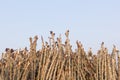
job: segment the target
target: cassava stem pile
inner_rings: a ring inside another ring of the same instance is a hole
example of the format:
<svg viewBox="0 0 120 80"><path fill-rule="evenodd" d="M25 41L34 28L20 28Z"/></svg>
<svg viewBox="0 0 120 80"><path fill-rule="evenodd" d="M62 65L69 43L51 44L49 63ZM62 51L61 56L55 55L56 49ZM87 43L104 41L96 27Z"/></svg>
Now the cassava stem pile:
<svg viewBox="0 0 120 80"><path fill-rule="evenodd" d="M116 48L116 46L113 47L113 50L111 54L108 53L108 50L105 46L104 48L104 43L102 42L100 50L98 50L97 54L93 54L91 48L90 49L88 52L85 52L81 42L77 41L76 40L77 48L74 53L72 50L72 47L70 43L69 35L69 31L66 31L65 36L66 36L66 40L64 44L62 43L61 34L55 41L55 33L51 31L50 32L51 36L49 38L49 42L45 42L43 39L43 37L41 37L42 43L42 47L40 50L36 50L37 43L38 37L36 36L34 37L34 41L31 37L29 40L30 40L30 50L26 50L28 49L26 48L23 50L15 50L7 48L6 47L6 52L2 54L2 58L0 60L0 80L120 80L120 56L119 52Z"/></svg>

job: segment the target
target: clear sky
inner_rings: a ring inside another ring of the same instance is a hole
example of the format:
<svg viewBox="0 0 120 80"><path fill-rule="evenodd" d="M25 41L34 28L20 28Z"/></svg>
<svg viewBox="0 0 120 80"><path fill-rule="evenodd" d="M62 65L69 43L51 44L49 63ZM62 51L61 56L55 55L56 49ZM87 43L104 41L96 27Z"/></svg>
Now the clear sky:
<svg viewBox="0 0 120 80"><path fill-rule="evenodd" d="M6 47L17 49L18 48L22 48L26 46L28 47L29 45L29 37L31 36L38 35L39 37L43 35L46 41L47 39L48 41L49 31L53 30L57 35L62 34L62 35L64 39L64 34L67 29L71 30L70 31L70 35L71 43L76 48L75 44L76 40L78 40L82 42L86 50L90 47L97 51L99 48L102 41L104 41L106 46L110 49L111 49L113 44L115 44L120 50L120 0L0 0L0 53L3 52ZM39 48L41 44L39 39L38 45Z"/></svg>

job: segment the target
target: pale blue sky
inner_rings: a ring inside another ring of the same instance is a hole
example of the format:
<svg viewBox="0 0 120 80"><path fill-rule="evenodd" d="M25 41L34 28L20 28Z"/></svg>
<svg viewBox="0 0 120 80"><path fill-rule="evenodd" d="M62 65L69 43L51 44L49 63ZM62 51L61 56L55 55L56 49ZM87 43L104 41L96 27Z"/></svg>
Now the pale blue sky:
<svg viewBox="0 0 120 80"><path fill-rule="evenodd" d="M49 31L52 30L58 35L61 33L64 39L64 33L68 28L70 31L70 35L71 43L75 48L75 41L78 40L82 42L85 47L86 51L90 47L92 47L96 52L99 48L101 42L104 41L106 45L109 49L111 49L113 44L115 44L120 50L120 0L70 0L1 0L0 3L0 52L3 52L6 47L15 48L22 48L26 46L29 46L29 37L31 36L38 35L39 37L43 35L46 41L47 39L48 41ZM38 44L40 48L40 39L38 43Z"/></svg>

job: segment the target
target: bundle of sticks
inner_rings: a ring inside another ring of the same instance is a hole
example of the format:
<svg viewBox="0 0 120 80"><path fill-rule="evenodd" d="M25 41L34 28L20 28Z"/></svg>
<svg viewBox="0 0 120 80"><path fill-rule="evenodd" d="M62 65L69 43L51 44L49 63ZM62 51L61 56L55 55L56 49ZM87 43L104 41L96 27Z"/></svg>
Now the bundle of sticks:
<svg viewBox="0 0 120 80"><path fill-rule="evenodd" d="M27 48L26 48L19 50L15 50L8 48L7 47L5 51L6 52L2 53L2 56L0 60L0 80L120 80L120 56L119 51L114 44L113 48L112 53L108 53L108 49L105 47L104 46L104 42L101 43L101 47L96 54L92 52L92 51L91 47L88 52L85 51L81 43L82 42L76 41L77 48L76 48L74 52L70 43L69 34L69 30L67 30L65 34L66 38L65 43L62 43L62 41L61 34L56 40L55 37L55 33L52 31L50 31L51 36L49 38L49 42L45 42L43 38L44 37L41 37L42 45L41 49L37 50L36 48L37 44L38 36L33 37L35 38L30 38L30 48L28 51Z"/></svg>

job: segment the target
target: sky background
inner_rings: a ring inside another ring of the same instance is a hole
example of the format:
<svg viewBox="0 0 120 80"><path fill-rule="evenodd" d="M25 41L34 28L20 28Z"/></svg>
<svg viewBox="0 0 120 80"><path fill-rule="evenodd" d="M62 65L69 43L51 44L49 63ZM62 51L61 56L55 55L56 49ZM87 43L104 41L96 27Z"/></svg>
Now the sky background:
<svg viewBox="0 0 120 80"><path fill-rule="evenodd" d="M101 42L103 41L105 42L105 46L109 48L109 50L111 50L113 46L111 45L115 44L120 50L120 0L69 0L0 0L0 53L4 52L5 47L6 48L15 48L13 49L24 48L25 46L29 47L29 36L33 37L36 35L38 35L40 39L41 34L43 36L45 41L48 41L48 36L50 36L49 31L51 31L51 30L55 32L57 37L61 33L63 38L63 43L65 38L64 34L67 29L71 30L70 31L70 37L71 43L73 46L73 50L76 46L75 44L76 40L77 40L81 41L87 52L88 48L92 47L93 51L96 52L100 47ZM38 48L40 48L41 44L41 40L39 40L38 43Z"/></svg>

